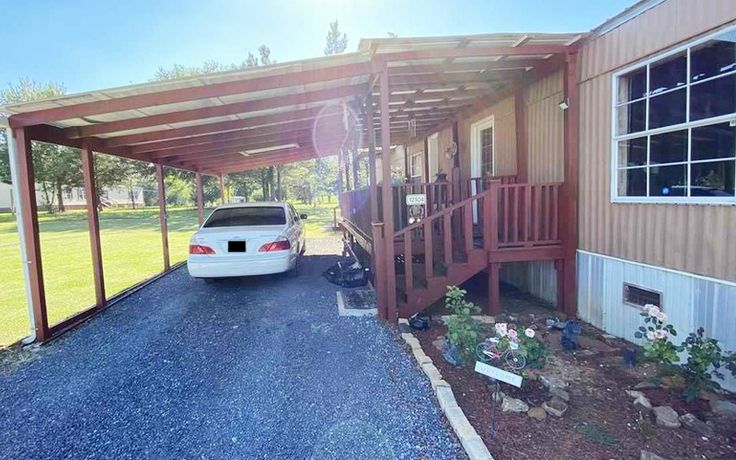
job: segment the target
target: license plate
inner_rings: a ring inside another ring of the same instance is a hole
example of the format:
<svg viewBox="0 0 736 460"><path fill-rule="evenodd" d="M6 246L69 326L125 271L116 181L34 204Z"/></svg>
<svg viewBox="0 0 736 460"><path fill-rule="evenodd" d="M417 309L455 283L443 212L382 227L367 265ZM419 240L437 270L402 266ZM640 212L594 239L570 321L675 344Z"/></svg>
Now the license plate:
<svg viewBox="0 0 736 460"><path fill-rule="evenodd" d="M246 250L245 241L229 241L228 244L228 252L245 252Z"/></svg>

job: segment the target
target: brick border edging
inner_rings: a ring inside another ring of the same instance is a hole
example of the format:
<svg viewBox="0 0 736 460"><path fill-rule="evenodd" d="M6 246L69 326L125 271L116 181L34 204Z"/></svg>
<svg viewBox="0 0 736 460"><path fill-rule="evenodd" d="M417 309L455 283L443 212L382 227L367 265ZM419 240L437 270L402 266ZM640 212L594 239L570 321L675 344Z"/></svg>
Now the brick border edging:
<svg viewBox="0 0 736 460"><path fill-rule="evenodd" d="M411 332L403 332L400 337L409 345L418 364L429 380L436 397L444 414L454 431L470 460L494 460L483 441L468 420L456 401L450 385L444 379L430 357L425 354L418 339ZM399 325L404 325L408 327L408 320L399 318Z"/></svg>

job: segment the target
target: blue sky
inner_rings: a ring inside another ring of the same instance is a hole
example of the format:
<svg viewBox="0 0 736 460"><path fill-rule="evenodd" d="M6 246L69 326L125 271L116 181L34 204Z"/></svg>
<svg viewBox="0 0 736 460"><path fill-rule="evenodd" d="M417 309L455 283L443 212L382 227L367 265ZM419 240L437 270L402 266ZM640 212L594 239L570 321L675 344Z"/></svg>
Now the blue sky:
<svg viewBox="0 0 736 460"><path fill-rule="evenodd" d="M587 31L632 4L634 0L363 0L133 0L118 1L65 0L0 0L0 43L5 44L0 60L0 88L23 77L63 83L69 92L78 92L149 81L159 66L169 67L174 64L198 65L210 59L229 64L242 62L249 51L256 51L259 45L266 44L271 48L273 58L281 62L322 55L329 21L339 20L341 30L349 35L348 50L355 50L361 37L386 37L389 31L403 37L501 32L562 32Z"/></svg>

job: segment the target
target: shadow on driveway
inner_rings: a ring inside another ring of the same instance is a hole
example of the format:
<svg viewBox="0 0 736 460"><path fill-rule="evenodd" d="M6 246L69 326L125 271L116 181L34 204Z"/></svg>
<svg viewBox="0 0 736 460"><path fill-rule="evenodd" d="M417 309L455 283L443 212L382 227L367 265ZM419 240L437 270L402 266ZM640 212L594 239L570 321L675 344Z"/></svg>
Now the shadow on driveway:
<svg viewBox="0 0 736 460"><path fill-rule="evenodd" d="M374 318L337 318L335 287L323 279L320 273L337 259L340 247L335 238L310 239L299 277L273 276L225 280L210 284L190 278L184 268L156 281L62 339L43 347L38 358L0 377L0 458L78 457L83 458L362 458L463 458L462 451L434 402L429 384L394 335Z"/></svg>

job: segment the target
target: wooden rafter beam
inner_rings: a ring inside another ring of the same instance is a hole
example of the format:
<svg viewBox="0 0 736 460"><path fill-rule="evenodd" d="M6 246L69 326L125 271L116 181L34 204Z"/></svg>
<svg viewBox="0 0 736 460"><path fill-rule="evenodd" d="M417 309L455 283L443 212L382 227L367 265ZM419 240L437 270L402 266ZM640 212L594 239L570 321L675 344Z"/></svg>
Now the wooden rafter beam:
<svg viewBox="0 0 736 460"><path fill-rule="evenodd" d="M362 62L294 72L277 75L272 75L213 84L167 90L100 101L96 101L61 107L56 107L13 115L9 119L11 127L23 127L56 121L163 105L273 89L356 77L372 73L374 68L371 62Z"/></svg>
<svg viewBox="0 0 736 460"><path fill-rule="evenodd" d="M175 123L248 113L288 106L328 101L365 93L365 84L356 84L295 94L284 95L248 101L160 114L137 118L133 118L79 127L64 129L68 137L88 137L103 134L165 125Z"/></svg>
<svg viewBox="0 0 736 460"><path fill-rule="evenodd" d="M441 49L432 49L405 51L378 54L373 59L378 63L397 61L426 59L437 58L456 58L473 57L496 56L523 56L557 54L564 54L570 51L574 45L569 46L563 45L527 45L516 47L512 46L498 47L476 47Z"/></svg>

